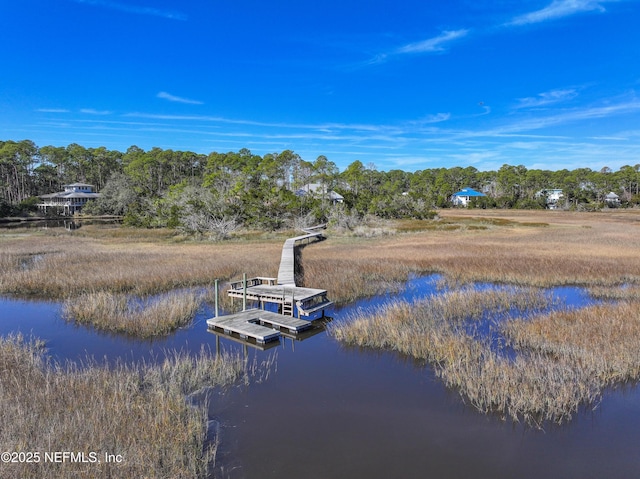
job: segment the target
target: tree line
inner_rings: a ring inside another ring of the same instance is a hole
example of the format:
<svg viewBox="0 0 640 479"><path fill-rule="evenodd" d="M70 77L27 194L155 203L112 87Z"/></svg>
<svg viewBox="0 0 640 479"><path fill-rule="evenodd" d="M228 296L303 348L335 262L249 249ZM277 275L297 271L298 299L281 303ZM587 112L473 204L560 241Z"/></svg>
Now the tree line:
<svg viewBox="0 0 640 479"><path fill-rule="evenodd" d="M75 143L65 147L39 146L29 140L18 141L0 141L0 217L33 212L39 195L61 191L64 185L80 181L94 185L102 195L100 199L86 207L89 213L122 215L129 224L148 227L165 226L200 232L219 229L223 232L239 226L275 229L293 225L297 221L323 221L336 214L336 208L331 208L329 190L344 196L344 203L338 208L343 215L361 216L369 214L384 218L425 218L432 214L433 208L450 206L451 195L467 186L487 194L473 205L477 207L500 208L545 208L545 198L539 192L551 189L563 189L563 208L601 208L607 193L614 192L620 196L622 206L639 205L640 164L622 166L617 172L607 167L597 170L587 168L552 170L528 169L523 166L504 165L496 171L480 171L473 167L432 168L410 172L400 170L378 171L374 165L355 160L341 172L334 162L322 155L309 162L290 150L258 156L246 148L236 152L202 154L154 148L147 151L133 145L124 152L104 148L87 148ZM320 185L317 195L300 194L299 189L311 182Z"/></svg>

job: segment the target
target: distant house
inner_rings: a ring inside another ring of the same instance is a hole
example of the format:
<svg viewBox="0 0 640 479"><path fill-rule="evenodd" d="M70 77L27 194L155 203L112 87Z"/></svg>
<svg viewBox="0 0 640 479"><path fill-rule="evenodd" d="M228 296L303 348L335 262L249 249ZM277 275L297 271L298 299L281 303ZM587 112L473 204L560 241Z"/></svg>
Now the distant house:
<svg viewBox="0 0 640 479"><path fill-rule="evenodd" d="M609 206L617 206L620 204L620 200L619 196L615 193L613 192L609 192L605 197L605 203Z"/></svg>
<svg viewBox="0 0 640 479"><path fill-rule="evenodd" d="M342 203L344 202L344 197L338 193L332 190L327 191L326 186L319 183L309 183L298 189L295 193L298 196L306 196L310 195L316 198L322 198L323 196L333 204Z"/></svg>
<svg viewBox="0 0 640 479"><path fill-rule="evenodd" d="M480 197L485 197L486 195L471 188L464 188L456 193L452 194L451 200L454 206L468 206L472 199L476 199Z"/></svg>
<svg viewBox="0 0 640 479"><path fill-rule="evenodd" d="M64 185L64 191L50 194L40 195L42 203L38 204L38 208L45 214L53 208L57 211L66 216L72 215L80 211L85 204L89 201L97 199L101 194L94 192L94 186L82 183L73 183L75 184Z"/></svg>
<svg viewBox="0 0 640 479"><path fill-rule="evenodd" d="M564 199L563 189L545 189L537 192L535 196L538 198L544 197L546 201L546 207L550 209L557 209L561 200Z"/></svg>

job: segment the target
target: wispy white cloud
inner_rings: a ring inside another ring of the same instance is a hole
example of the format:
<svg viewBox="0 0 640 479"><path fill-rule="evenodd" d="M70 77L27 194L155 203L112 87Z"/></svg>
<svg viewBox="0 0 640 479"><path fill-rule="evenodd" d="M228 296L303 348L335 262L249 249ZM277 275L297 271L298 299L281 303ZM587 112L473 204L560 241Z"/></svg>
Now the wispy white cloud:
<svg viewBox="0 0 640 479"><path fill-rule="evenodd" d="M70 113L70 110L59 108L40 108L36 110L37 112L48 113Z"/></svg>
<svg viewBox="0 0 640 479"><path fill-rule="evenodd" d="M430 115L426 117L421 120L422 123L438 123L446 121L450 119L452 114L448 113L439 113L434 115Z"/></svg>
<svg viewBox="0 0 640 479"><path fill-rule="evenodd" d="M381 53L377 54L370 59L361 64L365 66L380 64L385 62L394 57L410 54L430 54L441 53L446 51L449 43L464 37L469 33L469 29L462 29L458 30L444 31L439 35L422 41L407 44L385 53Z"/></svg>
<svg viewBox="0 0 640 479"><path fill-rule="evenodd" d="M164 91L157 94L157 98L159 98L174 102L187 104L200 105L204 104L203 102L196 100L181 97L173 95Z"/></svg>
<svg viewBox="0 0 640 479"><path fill-rule="evenodd" d="M440 144L444 145L465 143L480 148L487 141L501 141L505 138L519 138L528 141L539 139L565 141L572 137L572 130L564 131L557 127L588 121L605 120L609 124L611 119L640 114L640 100L633 95L623 97L603 99L597 104L556 110L532 108L528 111L516 110L502 119L494 118L486 121L483 127L471 120L472 115L454 117L448 113L437 113L414 119L390 123L339 123L335 122L315 123L291 123L284 121L266 122L249 119L202 115L172 115L138 112L126 113L123 117L136 118L152 127L175 127L179 124L218 135L244 133L272 139L279 138L340 141L362 144L373 141L378 148L382 142L395 145L404 141L413 144L428 141L431 145ZM555 102L567 101L577 95L575 89L550 91L528 99L522 99L521 103L530 107L551 104ZM623 136L603 130L599 131L600 136ZM442 127L453 123L454 127Z"/></svg>
<svg viewBox="0 0 640 479"><path fill-rule="evenodd" d="M189 18L185 13L158 9L153 7L126 4L108 0L73 0L77 3L85 4L89 5L102 7L127 13L154 16L175 20L185 21Z"/></svg>
<svg viewBox="0 0 640 479"><path fill-rule="evenodd" d="M550 114L537 116L532 118L518 119L504 125L488 130L471 130L461 133L460 136L471 137L497 137L543 129L587 120L591 120L605 118L611 118L640 112L640 100L631 97L631 99L615 103L611 102L603 106L592 106L567 110L563 110L556 114Z"/></svg>
<svg viewBox="0 0 640 479"><path fill-rule="evenodd" d="M329 123L315 124L294 124L283 122L264 122L252 120L227 118L223 117L202 115L183 115L161 114L137 112L131 112L124 115L126 117L168 121L207 122L262 127L275 128L312 129L322 131L345 130L379 131L380 125L358 124Z"/></svg>
<svg viewBox="0 0 640 479"><path fill-rule="evenodd" d="M605 9L602 4L617 0L553 0L551 4L539 10L528 13L516 17L507 25L525 25L539 23L556 19L580 13L596 11L602 13Z"/></svg>
<svg viewBox="0 0 640 479"><path fill-rule="evenodd" d="M433 124L440 123L447 121L451 119L451 113L439 113L435 114L430 114L412 121L405 122L406 127L418 127L425 126Z"/></svg>
<svg viewBox="0 0 640 479"><path fill-rule="evenodd" d="M623 0L552 0L551 4L539 10L517 16L502 26L519 26L540 23L585 12L597 12L602 13L606 11L604 4ZM449 48L450 43L465 37L470 33L470 29L459 29L457 30L444 30L440 35L420 41L407 44L386 52L378 53L368 60L357 65L357 67L370 66L384 63L395 57L411 54L436 54L446 52Z"/></svg>
<svg viewBox="0 0 640 479"><path fill-rule="evenodd" d="M640 100L633 98L625 100L610 101L605 104L591 106L582 108L564 109L559 112L523 118L513 118L502 125L486 129L443 129L434 125L451 119L450 113L440 113L414 120L395 124L325 123L312 124L277 122L268 122L201 115L172 115L141 113L127 113L124 117L137 118L167 122L189 122L193 124L215 123L240 126L251 128L267 128L278 133L268 133L269 137L279 136L291 138L306 138L356 141L372 140L397 141L407 138L412 140L430 138L430 141L444 141L480 138L500 138L513 136L535 138L530 132L582 121L616 117L640 112ZM571 93L548 95L552 98L570 98ZM547 138L563 139L555 131L552 136L543 136Z"/></svg>
<svg viewBox="0 0 640 479"><path fill-rule="evenodd" d="M594 119L605 118L633 113L640 111L640 100L632 99L632 100L601 106L595 106L564 112L557 115L542 117L536 122L531 123L531 127L541 127L564 123Z"/></svg>
<svg viewBox="0 0 640 479"><path fill-rule="evenodd" d="M84 108L86 109L81 109L80 112L84 114L97 115L109 115L113 113L113 112L105 110L97 110L89 108Z"/></svg>
<svg viewBox="0 0 640 479"><path fill-rule="evenodd" d="M431 53L435 53L445 51L448 43L466 36L470 31L466 29L459 29L461 30L443 31L439 36L418 42L405 45L397 49L393 54Z"/></svg>
<svg viewBox="0 0 640 479"><path fill-rule="evenodd" d="M536 108L571 100L578 96L578 93L576 89L557 89L541 93L534 97L520 98L516 108Z"/></svg>
<svg viewBox="0 0 640 479"><path fill-rule="evenodd" d="M627 141L630 139L629 138L622 136L594 136L590 138L593 140L597 140L616 141Z"/></svg>

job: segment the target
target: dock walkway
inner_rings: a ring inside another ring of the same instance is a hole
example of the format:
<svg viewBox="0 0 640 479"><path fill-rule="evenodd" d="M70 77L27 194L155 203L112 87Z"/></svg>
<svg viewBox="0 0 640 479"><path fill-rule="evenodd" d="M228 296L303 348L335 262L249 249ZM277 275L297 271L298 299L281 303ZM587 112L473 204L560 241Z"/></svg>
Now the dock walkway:
<svg viewBox="0 0 640 479"><path fill-rule="evenodd" d="M298 243L324 240L324 236L321 230L325 229L327 225L320 225L308 228L302 230L307 234L287 239L283 246L280 264L277 279L277 285L283 285L296 286L295 277L295 247Z"/></svg>

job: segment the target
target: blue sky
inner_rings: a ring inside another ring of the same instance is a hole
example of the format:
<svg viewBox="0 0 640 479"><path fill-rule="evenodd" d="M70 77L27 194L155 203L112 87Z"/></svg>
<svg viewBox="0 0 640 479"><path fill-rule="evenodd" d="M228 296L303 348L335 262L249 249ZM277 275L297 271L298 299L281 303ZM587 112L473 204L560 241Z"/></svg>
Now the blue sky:
<svg viewBox="0 0 640 479"><path fill-rule="evenodd" d="M640 164L640 0L370 0L276 1L234 0L0 0L0 140L30 139L40 145L103 147L124 151L132 145L208 153L249 149L258 155L290 149L310 161L323 154L343 169L356 159L382 170L469 166L492 171L506 163L544 169L612 167Z"/></svg>

